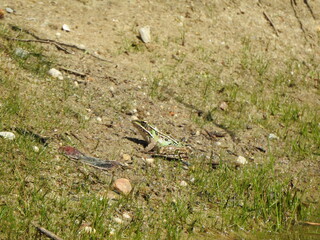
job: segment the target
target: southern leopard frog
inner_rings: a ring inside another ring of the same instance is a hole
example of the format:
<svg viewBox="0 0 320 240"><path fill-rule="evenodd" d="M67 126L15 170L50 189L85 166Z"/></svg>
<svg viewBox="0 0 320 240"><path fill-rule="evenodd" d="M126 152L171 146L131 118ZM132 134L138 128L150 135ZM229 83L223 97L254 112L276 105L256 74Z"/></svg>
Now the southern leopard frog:
<svg viewBox="0 0 320 240"><path fill-rule="evenodd" d="M191 152L191 148L184 145L170 136L160 132L157 128L152 126L145 121L139 120L133 120L132 123L138 130L141 135L148 144L145 150L148 152L154 152L153 156L157 156L166 158L171 159L177 159L183 162L184 164L189 165L189 163L184 159L188 159Z"/></svg>

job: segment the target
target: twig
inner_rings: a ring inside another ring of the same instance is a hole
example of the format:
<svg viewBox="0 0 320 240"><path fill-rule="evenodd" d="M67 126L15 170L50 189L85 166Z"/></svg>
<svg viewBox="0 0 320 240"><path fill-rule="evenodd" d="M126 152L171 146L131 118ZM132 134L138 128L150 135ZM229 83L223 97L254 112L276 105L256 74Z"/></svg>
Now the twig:
<svg viewBox="0 0 320 240"><path fill-rule="evenodd" d="M35 224L33 224L37 230L41 233L45 235L49 238L55 240L61 240L63 239L59 237L53 233L46 229Z"/></svg>
<svg viewBox="0 0 320 240"><path fill-rule="evenodd" d="M314 20L316 20L315 16L311 7L308 2L308 0L304 0L304 2L309 10Z"/></svg>
<svg viewBox="0 0 320 240"><path fill-rule="evenodd" d="M267 14L267 13L263 11L263 14L267 21L268 21L270 25L273 29L278 37L279 37L279 33L271 19Z"/></svg>
<svg viewBox="0 0 320 240"><path fill-rule="evenodd" d="M102 58L92 53L91 53L86 49L78 46L74 44L69 44L65 43L50 39L46 39L38 37L37 35L31 32L30 31L14 25L10 25L13 30L17 31L17 30L28 34L34 37L36 39L25 39L11 38L7 37L7 39L11 40L27 42L38 42L43 43L56 45L55 46L60 50L67 52L65 53L74 54L65 48L63 47L68 47L76 49L82 51L95 58L99 60L108 62L112 63L112 61Z"/></svg>
<svg viewBox="0 0 320 240"><path fill-rule="evenodd" d="M51 44L57 47L58 49L63 51L69 54L73 54L75 53L71 52L65 48L59 45L59 43L58 43L53 40L52 41L45 39L21 39L15 38L5 37L6 39L15 41L26 42L37 42L42 43Z"/></svg>
<svg viewBox="0 0 320 240"><path fill-rule="evenodd" d="M320 223L314 222L302 222L303 224L315 226L320 226Z"/></svg>
<svg viewBox="0 0 320 240"><path fill-rule="evenodd" d="M306 36L306 32L300 19L297 14L297 12L295 8L296 3L295 0L291 0L290 2L293 10L294 12L294 14L300 26L300 29L303 31L305 40L307 40Z"/></svg>
<svg viewBox="0 0 320 240"><path fill-rule="evenodd" d="M72 74L82 77L86 77L87 75L87 74L80 72L74 70L59 66L59 69Z"/></svg>

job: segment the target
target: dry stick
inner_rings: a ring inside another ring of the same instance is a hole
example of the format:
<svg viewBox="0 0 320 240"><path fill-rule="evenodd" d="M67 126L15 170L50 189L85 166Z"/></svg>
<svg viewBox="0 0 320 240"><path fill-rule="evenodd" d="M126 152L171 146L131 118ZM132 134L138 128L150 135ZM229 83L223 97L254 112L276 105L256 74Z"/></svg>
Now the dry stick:
<svg viewBox="0 0 320 240"><path fill-rule="evenodd" d="M46 229L35 224L33 224L37 230L41 233L45 235L49 238L55 240L61 240L63 239L59 237L53 233Z"/></svg>
<svg viewBox="0 0 320 240"><path fill-rule="evenodd" d="M28 42L37 42L42 43L51 44L55 45L58 49L63 51L69 54L73 54L75 53L71 52L65 48L59 45L58 43L54 42L44 39L22 39L6 37L6 39L15 41Z"/></svg>
<svg viewBox="0 0 320 240"><path fill-rule="evenodd" d="M82 77L86 77L87 75L87 74L80 72L70 69L59 66L59 69L72 74Z"/></svg>
<svg viewBox="0 0 320 240"><path fill-rule="evenodd" d="M269 23L270 25L274 30L277 36L279 37L279 35L278 31L273 23L271 19L267 14L267 13L263 11L263 14L266 19Z"/></svg>
<svg viewBox="0 0 320 240"><path fill-rule="evenodd" d="M85 49L73 44L69 44L65 43L50 39L44 39L39 37L35 34L27 30L14 25L11 25L12 29L14 30L18 30L26 33L36 38L36 40L28 39L20 39L14 38L10 40L13 40L27 42L37 42L51 44L55 45L58 49L65 51L65 52L70 54L72 53L68 50L62 47L63 46L78 49L76 50L80 50L99 60L108 62L112 63L112 61L102 58L92 53Z"/></svg>
<svg viewBox="0 0 320 240"><path fill-rule="evenodd" d="M305 40L307 41L306 34L306 32L300 19L297 14L297 12L294 5L296 5L296 4L295 0L291 0L290 2L294 12L296 18L299 24L302 31L303 31Z"/></svg>
<svg viewBox="0 0 320 240"><path fill-rule="evenodd" d="M308 0L304 0L304 2L309 10L314 20L316 20L315 16L311 7L308 2Z"/></svg>
<svg viewBox="0 0 320 240"><path fill-rule="evenodd" d="M320 226L320 223L312 222L302 222L303 224L315 226Z"/></svg>

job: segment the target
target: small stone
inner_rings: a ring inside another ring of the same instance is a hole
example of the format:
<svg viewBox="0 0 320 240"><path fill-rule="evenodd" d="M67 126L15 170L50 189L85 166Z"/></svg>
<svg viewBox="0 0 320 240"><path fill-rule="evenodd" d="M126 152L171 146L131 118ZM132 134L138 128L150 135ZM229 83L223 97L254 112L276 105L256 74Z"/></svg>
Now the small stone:
<svg viewBox="0 0 320 240"><path fill-rule="evenodd" d="M148 165L152 165L154 162L155 161L154 158L146 158L145 161Z"/></svg>
<svg viewBox="0 0 320 240"><path fill-rule="evenodd" d="M34 153L35 152L39 152L39 147L35 146L33 146Z"/></svg>
<svg viewBox="0 0 320 240"><path fill-rule="evenodd" d="M113 236L116 232L116 230L112 228L111 227L109 234L109 235Z"/></svg>
<svg viewBox="0 0 320 240"><path fill-rule="evenodd" d="M126 212L124 212L122 216L124 216L122 217L128 220L132 219L131 218L131 216Z"/></svg>
<svg viewBox="0 0 320 240"><path fill-rule="evenodd" d="M144 26L146 27L141 27L139 30L140 36L141 38L144 43L148 43L151 42L150 27L148 26Z"/></svg>
<svg viewBox="0 0 320 240"><path fill-rule="evenodd" d="M227 110L228 106L229 105L225 102L222 102L219 106L220 109L224 111Z"/></svg>
<svg viewBox="0 0 320 240"><path fill-rule="evenodd" d="M13 140L15 139L15 137L14 133L10 132L0 132L0 136L4 138L4 139Z"/></svg>
<svg viewBox="0 0 320 240"><path fill-rule="evenodd" d="M74 81L74 85L77 89L79 87L79 83L76 81Z"/></svg>
<svg viewBox="0 0 320 240"><path fill-rule="evenodd" d="M102 118L101 117L97 117L96 119L98 122L102 122Z"/></svg>
<svg viewBox="0 0 320 240"><path fill-rule="evenodd" d="M55 78L58 78L59 80L63 80L63 78L62 73L58 70L54 68L51 68L48 72L48 74Z"/></svg>
<svg viewBox="0 0 320 240"><path fill-rule="evenodd" d="M268 137L270 140L274 139L278 139L280 138L276 135L272 133L271 134L270 133Z"/></svg>
<svg viewBox="0 0 320 240"><path fill-rule="evenodd" d="M123 154L122 157L123 160L126 161L131 161L131 156L128 154Z"/></svg>
<svg viewBox="0 0 320 240"><path fill-rule="evenodd" d="M70 32L70 29L68 25L64 24L63 23L62 29L63 31Z"/></svg>
<svg viewBox="0 0 320 240"><path fill-rule="evenodd" d="M180 186L185 187L188 185L186 181L181 181L180 184Z"/></svg>
<svg viewBox="0 0 320 240"><path fill-rule="evenodd" d="M113 221L119 224L122 224L123 222L123 220L117 217L116 217L112 220L115 220Z"/></svg>
<svg viewBox="0 0 320 240"><path fill-rule="evenodd" d="M132 188L131 184L129 180L124 178L119 178L121 179L118 179L114 182L113 187L115 190L116 191L125 195L127 195L131 192Z"/></svg>
<svg viewBox="0 0 320 240"><path fill-rule="evenodd" d="M60 38L61 37L61 33L59 32L58 32L55 34L57 38Z"/></svg>
<svg viewBox="0 0 320 240"><path fill-rule="evenodd" d="M13 14L14 10L8 7L4 9L6 10L6 12L11 14L12 12Z"/></svg>
<svg viewBox="0 0 320 240"><path fill-rule="evenodd" d="M237 160L236 161L237 164L244 165L248 163L248 162L245 157L241 156L238 156Z"/></svg>

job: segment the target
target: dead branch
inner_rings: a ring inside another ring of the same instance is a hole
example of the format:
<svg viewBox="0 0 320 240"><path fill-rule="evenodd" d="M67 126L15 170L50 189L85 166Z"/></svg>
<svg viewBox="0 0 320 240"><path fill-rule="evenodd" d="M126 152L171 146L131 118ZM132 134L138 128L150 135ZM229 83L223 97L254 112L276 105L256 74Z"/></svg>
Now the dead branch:
<svg viewBox="0 0 320 240"><path fill-rule="evenodd" d="M320 226L320 223L314 222L303 222L303 224L315 226Z"/></svg>
<svg viewBox="0 0 320 240"><path fill-rule="evenodd" d="M87 75L87 74L70 69L66 68L65 68L61 66L59 66L59 69L72 74L82 77L86 77Z"/></svg>
<svg viewBox="0 0 320 240"><path fill-rule="evenodd" d="M45 235L49 238L55 240L61 240L63 239L59 237L53 233L46 229L35 224L33 224L37 230L41 233Z"/></svg>
<svg viewBox="0 0 320 240"><path fill-rule="evenodd" d="M306 5L312 16L314 20L316 20L315 16L311 7L308 2L308 0L304 0L304 2Z"/></svg>
<svg viewBox="0 0 320 240"><path fill-rule="evenodd" d="M76 49L81 51L99 60L108 62L112 63L112 61L102 58L92 53L86 49L78 46L74 44L69 44L62 42L50 39L47 39L41 38L35 34L31 32L30 31L14 25L10 25L13 30L17 31L17 30L25 33L30 35L36 39L22 39L5 37L9 40L19 41L26 42L36 42L48 44L51 44L55 46L60 50L62 50L67 53L70 54L75 54L72 52L63 47L67 47Z"/></svg>
<svg viewBox="0 0 320 240"><path fill-rule="evenodd" d="M300 26L300 29L303 31L305 40L307 40L306 36L306 32L300 19L298 15L296 10L295 5L297 5L295 1L296 0L291 0L290 2L293 10L294 12L294 14Z"/></svg>
<svg viewBox="0 0 320 240"><path fill-rule="evenodd" d="M270 17L269 17L265 11L263 11L263 14L266 19L269 23L270 25L273 29L278 37L279 37L279 33Z"/></svg>

